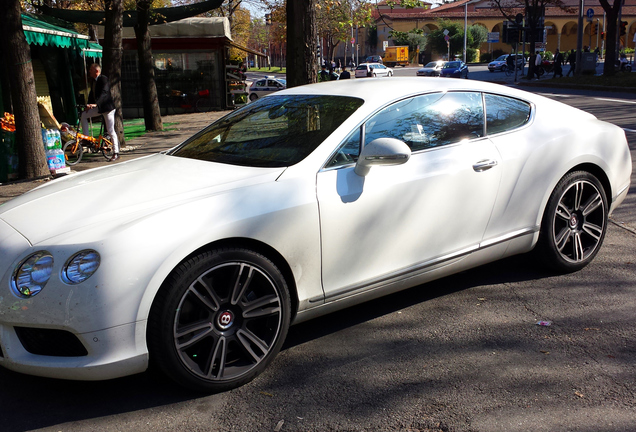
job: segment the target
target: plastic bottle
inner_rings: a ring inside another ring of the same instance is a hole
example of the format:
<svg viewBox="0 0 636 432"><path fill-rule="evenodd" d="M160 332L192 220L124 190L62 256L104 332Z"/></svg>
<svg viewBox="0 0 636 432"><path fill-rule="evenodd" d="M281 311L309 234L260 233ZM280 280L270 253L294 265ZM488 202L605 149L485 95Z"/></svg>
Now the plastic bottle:
<svg viewBox="0 0 636 432"><path fill-rule="evenodd" d="M49 170L56 170L65 167L64 152L60 149L51 149L46 151L46 155L47 163Z"/></svg>
<svg viewBox="0 0 636 432"><path fill-rule="evenodd" d="M65 162L65 158L63 150L62 151L61 147L55 150L55 154L56 154L59 167L57 168L63 168L66 166Z"/></svg>
<svg viewBox="0 0 636 432"><path fill-rule="evenodd" d="M55 140L54 148L56 149L60 149L62 148L61 135L60 131L58 129L54 129L54 138L55 136L54 142Z"/></svg>
<svg viewBox="0 0 636 432"><path fill-rule="evenodd" d="M41 132L42 136L43 144L45 151L48 149L47 140L47 134L48 130L43 127L42 126Z"/></svg>
<svg viewBox="0 0 636 432"><path fill-rule="evenodd" d="M55 139L54 132L52 129L48 129L47 132L47 149L50 150L54 149L55 143Z"/></svg>

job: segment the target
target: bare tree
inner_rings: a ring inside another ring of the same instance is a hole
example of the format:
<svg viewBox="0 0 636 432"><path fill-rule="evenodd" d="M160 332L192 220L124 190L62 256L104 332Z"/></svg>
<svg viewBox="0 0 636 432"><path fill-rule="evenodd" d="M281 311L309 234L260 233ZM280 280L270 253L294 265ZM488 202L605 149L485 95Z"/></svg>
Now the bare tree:
<svg viewBox="0 0 636 432"><path fill-rule="evenodd" d="M154 67L152 59L151 40L149 28L151 0L137 0L137 23L134 28L136 34L139 63L139 72L140 76L145 126L146 129L155 131L163 129L159 103L157 92Z"/></svg>
<svg viewBox="0 0 636 432"><path fill-rule="evenodd" d="M614 0L613 4L610 4L608 0L599 0L606 14L606 20L607 24L606 33L606 50L603 74L610 76L615 74L615 63L617 59L617 49L616 45L619 13L621 9L622 0Z"/></svg>
<svg viewBox="0 0 636 432"><path fill-rule="evenodd" d="M316 13L315 2L311 0L295 0L286 2L287 20L287 86L292 87L317 82L317 63L315 59L317 44L316 19Z"/></svg>
<svg viewBox="0 0 636 432"><path fill-rule="evenodd" d="M125 143L123 124L121 91L121 69L123 49L122 42L123 18L123 0L104 0L106 19L104 33L104 50L103 55L105 75L109 78L111 89L111 94L116 107L115 126L115 130L118 135L119 142L122 147Z"/></svg>
<svg viewBox="0 0 636 432"><path fill-rule="evenodd" d="M567 9L561 0L492 0L492 4L498 8L506 19L515 23L515 15L521 12L525 12L526 23L525 23L527 39L530 45L531 60L529 63L528 79L532 78L535 66L534 57L531 56L535 52L536 44L542 39L541 30L546 6L559 7Z"/></svg>
<svg viewBox="0 0 636 432"><path fill-rule="evenodd" d="M16 139L18 143L19 171L20 178L27 179L33 179L50 175L47 167L40 128L40 119L37 104L37 97L30 51L22 26L20 0L5 0L3 4L3 11L0 15L0 48L2 52L3 62L8 74L13 104L13 112L16 123Z"/></svg>

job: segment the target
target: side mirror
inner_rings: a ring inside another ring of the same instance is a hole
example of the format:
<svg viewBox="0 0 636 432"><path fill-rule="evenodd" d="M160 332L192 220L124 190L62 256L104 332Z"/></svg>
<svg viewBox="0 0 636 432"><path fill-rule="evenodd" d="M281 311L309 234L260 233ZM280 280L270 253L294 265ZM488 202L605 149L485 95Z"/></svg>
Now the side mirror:
<svg viewBox="0 0 636 432"><path fill-rule="evenodd" d="M409 159L411 154L411 150L403 141L393 138L378 138L364 146L356 164L354 171L357 175L364 177L369 173L371 166L380 165L398 165L406 163Z"/></svg>

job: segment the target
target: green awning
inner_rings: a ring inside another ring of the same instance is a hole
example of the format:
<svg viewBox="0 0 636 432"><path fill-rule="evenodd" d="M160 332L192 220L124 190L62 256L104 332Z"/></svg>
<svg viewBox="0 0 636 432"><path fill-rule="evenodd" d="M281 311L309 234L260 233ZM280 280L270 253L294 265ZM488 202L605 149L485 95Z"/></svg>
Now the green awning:
<svg viewBox="0 0 636 432"><path fill-rule="evenodd" d="M59 47L62 48L71 48L81 50L87 50L87 56L97 57L101 56L101 45L89 41L89 37L63 27L38 19L34 15L26 13L22 15L22 23L27 42L34 45ZM99 50L100 54L96 54Z"/></svg>

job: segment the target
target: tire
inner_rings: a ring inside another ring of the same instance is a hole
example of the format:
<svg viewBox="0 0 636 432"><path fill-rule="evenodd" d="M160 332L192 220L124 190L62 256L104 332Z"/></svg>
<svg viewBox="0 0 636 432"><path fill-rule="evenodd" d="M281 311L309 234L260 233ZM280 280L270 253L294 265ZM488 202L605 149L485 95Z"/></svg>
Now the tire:
<svg viewBox="0 0 636 432"><path fill-rule="evenodd" d="M291 314L290 296L285 279L274 263L262 255L246 249L227 248L202 252L181 263L166 280L155 298L150 314L148 328L148 343L151 361L176 382L193 390L207 392L219 392L238 387L250 381L264 370L280 350L288 331Z"/></svg>
<svg viewBox="0 0 636 432"><path fill-rule="evenodd" d="M83 154L83 148L81 144L77 144L76 140L69 140L64 144L63 149L65 160L66 166L73 166L80 162L82 158Z"/></svg>
<svg viewBox="0 0 636 432"><path fill-rule="evenodd" d="M390 77L393 75L392 72L388 72L387 76Z"/></svg>
<svg viewBox="0 0 636 432"><path fill-rule="evenodd" d="M608 206L606 194L599 180L590 173L583 171L578 171L567 174L559 181L549 200L543 217L539 242L537 250L542 260L549 266L555 270L568 273L582 269L592 261L600 249L607 229L608 213Z"/></svg>
<svg viewBox="0 0 636 432"><path fill-rule="evenodd" d="M254 102L254 101L258 99L258 97L255 93L251 93L249 97L250 101Z"/></svg>
<svg viewBox="0 0 636 432"><path fill-rule="evenodd" d="M207 112L211 111L212 107L211 97L202 97L198 99L197 100L195 105L197 113L198 112Z"/></svg>
<svg viewBox="0 0 636 432"><path fill-rule="evenodd" d="M107 161L111 161L115 153L113 144L108 137L103 137L102 140L101 152L104 157Z"/></svg>
<svg viewBox="0 0 636 432"><path fill-rule="evenodd" d="M171 108L173 113L176 114L182 114L185 112L186 102L184 98L182 101L182 97L173 97L171 103Z"/></svg>
<svg viewBox="0 0 636 432"><path fill-rule="evenodd" d="M503 65L501 68L501 72L504 72L505 73L508 69L506 65Z"/></svg>

